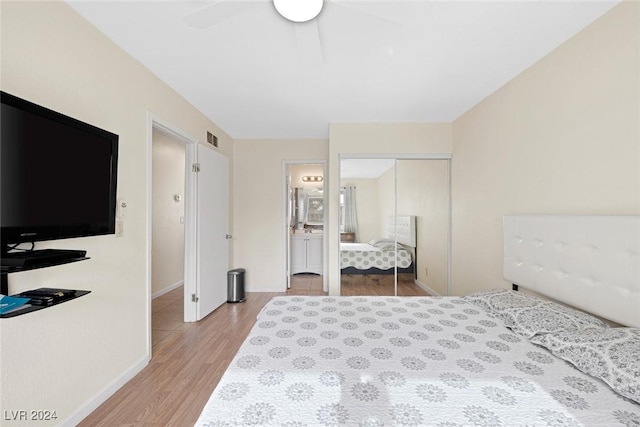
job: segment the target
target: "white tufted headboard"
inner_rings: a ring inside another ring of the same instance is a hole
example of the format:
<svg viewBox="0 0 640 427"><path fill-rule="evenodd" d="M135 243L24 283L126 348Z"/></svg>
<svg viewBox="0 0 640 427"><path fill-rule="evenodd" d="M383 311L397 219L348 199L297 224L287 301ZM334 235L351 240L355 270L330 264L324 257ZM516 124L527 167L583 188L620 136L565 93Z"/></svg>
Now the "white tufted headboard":
<svg viewBox="0 0 640 427"><path fill-rule="evenodd" d="M398 215L394 216L389 216L387 223L387 239L395 240L399 243L416 248L416 237L415 216L403 215Z"/></svg>
<svg viewBox="0 0 640 427"><path fill-rule="evenodd" d="M515 215L504 217L504 255L503 270L504 278L515 284L623 325L640 327L640 216L566 216L544 215Z"/></svg>

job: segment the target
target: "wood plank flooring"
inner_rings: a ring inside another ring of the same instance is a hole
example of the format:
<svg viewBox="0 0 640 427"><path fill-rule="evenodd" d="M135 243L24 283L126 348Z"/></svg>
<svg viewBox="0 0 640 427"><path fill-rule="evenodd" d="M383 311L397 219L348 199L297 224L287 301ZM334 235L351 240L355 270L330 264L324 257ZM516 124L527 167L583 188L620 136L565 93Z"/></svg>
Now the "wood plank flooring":
<svg viewBox="0 0 640 427"><path fill-rule="evenodd" d="M296 295L328 295L322 289L323 276L312 274L297 274L291 276L290 284L290 288L287 292L287 294Z"/></svg>
<svg viewBox="0 0 640 427"><path fill-rule="evenodd" d="M394 275L341 275L341 295L346 296L372 295L379 296L390 296L395 295L394 288ZM398 296L425 296L429 294L413 282L414 278L413 273L400 273L398 276Z"/></svg>
<svg viewBox="0 0 640 427"><path fill-rule="evenodd" d="M184 286L179 287L152 300L152 354L156 354L161 348L171 343L173 339L185 330L194 325L194 323L186 323L183 321L184 317L184 307L183 302ZM315 274L296 274L291 277L291 287L287 290L286 294L293 295L325 295L328 293L322 291L322 285L323 277Z"/></svg>
<svg viewBox="0 0 640 427"><path fill-rule="evenodd" d="M273 297L284 293L247 293L247 301L239 304L224 304L200 322L193 323L167 345L160 348L145 368L84 420L79 426L193 426L209 397L254 323L257 315L265 304Z"/></svg>
<svg viewBox="0 0 640 427"><path fill-rule="evenodd" d="M152 300L152 354L156 354L162 347L171 343L174 338L190 327L195 323L184 323L184 287L181 286L171 291Z"/></svg>

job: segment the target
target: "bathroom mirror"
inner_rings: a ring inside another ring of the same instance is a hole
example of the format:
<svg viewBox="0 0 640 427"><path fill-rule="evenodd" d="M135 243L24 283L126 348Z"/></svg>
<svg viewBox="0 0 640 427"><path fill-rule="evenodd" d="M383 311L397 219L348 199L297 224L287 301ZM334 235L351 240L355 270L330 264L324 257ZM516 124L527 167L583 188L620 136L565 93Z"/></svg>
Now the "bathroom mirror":
<svg viewBox="0 0 640 427"><path fill-rule="evenodd" d="M321 188L312 188L294 187L292 193L292 200L293 204L291 212L292 216L291 222L298 229L302 229L306 226L322 226L324 218L323 191Z"/></svg>

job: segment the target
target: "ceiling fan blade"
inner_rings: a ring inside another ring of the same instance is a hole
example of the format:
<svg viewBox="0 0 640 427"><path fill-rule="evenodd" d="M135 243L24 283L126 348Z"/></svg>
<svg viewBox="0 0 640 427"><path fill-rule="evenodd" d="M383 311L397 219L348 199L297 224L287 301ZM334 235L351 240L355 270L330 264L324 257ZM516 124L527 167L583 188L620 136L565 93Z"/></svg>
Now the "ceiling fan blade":
<svg viewBox="0 0 640 427"><path fill-rule="evenodd" d="M317 20L313 20L303 23L295 23L294 26L296 37L296 41L300 55L307 61L312 64L320 64L324 62L321 40Z"/></svg>
<svg viewBox="0 0 640 427"><path fill-rule="evenodd" d="M378 21L397 26L401 26L401 23L392 19L385 12L385 8L388 8L390 2L385 2L378 0L326 0L331 3L331 5L358 12L363 17L368 17Z"/></svg>
<svg viewBox="0 0 640 427"><path fill-rule="evenodd" d="M204 29L230 18L245 12L266 1L264 0L215 0L202 7L184 16L183 19L189 26L200 29Z"/></svg>

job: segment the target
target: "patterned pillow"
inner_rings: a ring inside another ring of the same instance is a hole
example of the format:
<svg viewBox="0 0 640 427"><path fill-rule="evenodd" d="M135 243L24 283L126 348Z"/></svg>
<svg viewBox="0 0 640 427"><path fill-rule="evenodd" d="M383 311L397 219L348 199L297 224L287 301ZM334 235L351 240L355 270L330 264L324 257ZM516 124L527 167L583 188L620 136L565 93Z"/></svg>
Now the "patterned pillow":
<svg viewBox="0 0 640 427"><path fill-rule="evenodd" d="M596 317L551 301L541 299L534 296L503 289L494 289L470 295L463 298L467 301L483 308L500 319L508 327L516 333L525 337L530 338L538 334L572 331L587 329L600 329L607 328L606 324Z"/></svg>
<svg viewBox="0 0 640 427"><path fill-rule="evenodd" d="M369 244L381 251L391 251L395 250L396 244L394 241L383 239L374 239L369 242Z"/></svg>
<svg viewBox="0 0 640 427"><path fill-rule="evenodd" d="M625 397L640 403L640 329L634 328L611 328L604 330L589 330L542 335L532 338L531 342L545 347L558 357L569 362L585 373L600 379L606 383L615 391Z"/></svg>
<svg viewBox="0 0 640 427"><path fill-rule="evenodd" d="M462 297L466 301L479 306L483 308L494 315L498 315L506 310L522 307L532 307L538 304L540 300L519 292L503 289L489 289Z"/></svg>
<svg viewBox="0 0 640 427"><path fill-rule="evenodd" d="M390 240L384 239L373 239L368 242L368 243L373 246L375 246L380 243L385 242L391 242Z"/></svg>

